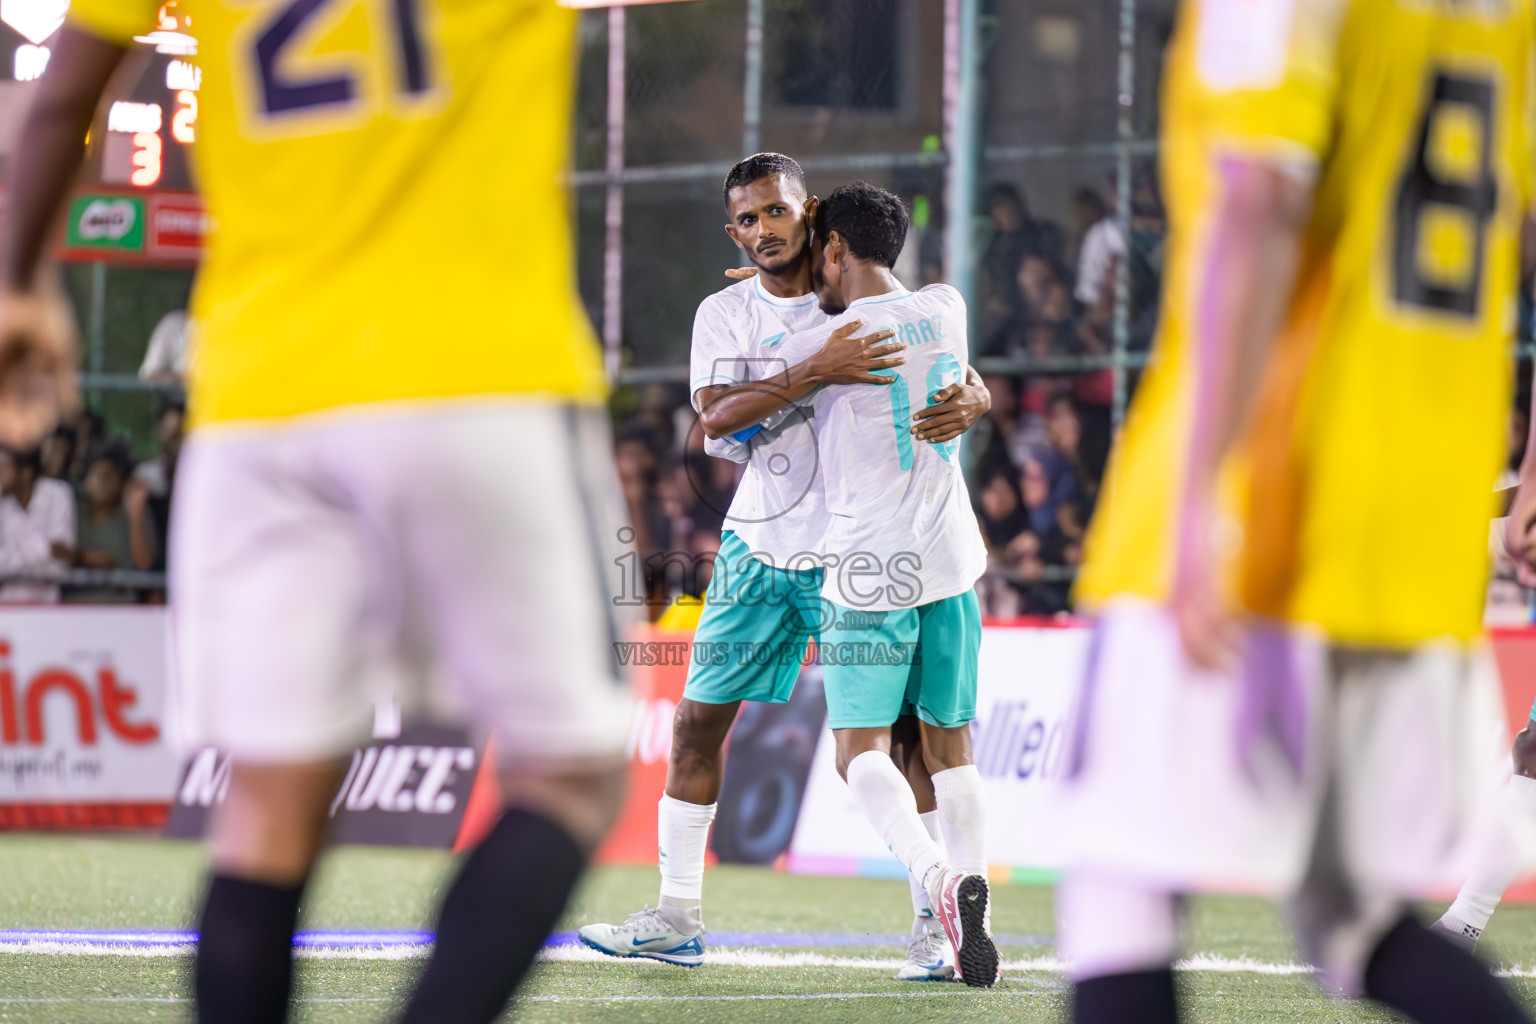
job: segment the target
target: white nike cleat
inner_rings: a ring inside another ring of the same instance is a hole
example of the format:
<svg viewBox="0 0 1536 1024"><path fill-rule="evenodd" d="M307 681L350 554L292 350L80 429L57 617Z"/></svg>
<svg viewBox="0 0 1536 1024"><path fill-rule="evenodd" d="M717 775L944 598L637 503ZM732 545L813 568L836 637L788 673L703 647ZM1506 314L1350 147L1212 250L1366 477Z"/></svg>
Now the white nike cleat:
<svg viewBox="0 0 1536 1024"><path fill-rule="evenodd" d="M914 919L910 936L907 960L896 975L897 980L910 981L950 981L954 979L955 971L954 953L941 923L932 916L919 916Z"/></svg>
<svg viewBox="0 0 1536 1024"><path fill-rule="evenodd" d="M621 925L591 924L578 929L578 938L584 945L607 955L624 958L647 958L681 966L700 966L704 961L703 928L691 933L679 931L660 909L647 906L644 910L630 915Z"/></svg>
<svg viewBox="0 0 1536 1024"><path fill-rule="evenodd" d="M1483 931L1464 922L1447 911L1432 927L1440 931L1442 935L1454 944L1468 952L1474 951Z"/></svg>
<svg viewBox="0 0 1536 1024"><path fill-rule="evenodd" d="M989 891L987 880L980 875L968 874L950 868L940 881L933 906L955 952L958 978L973 987L993 987L999 978L999 955L986 925Z"/></svg>

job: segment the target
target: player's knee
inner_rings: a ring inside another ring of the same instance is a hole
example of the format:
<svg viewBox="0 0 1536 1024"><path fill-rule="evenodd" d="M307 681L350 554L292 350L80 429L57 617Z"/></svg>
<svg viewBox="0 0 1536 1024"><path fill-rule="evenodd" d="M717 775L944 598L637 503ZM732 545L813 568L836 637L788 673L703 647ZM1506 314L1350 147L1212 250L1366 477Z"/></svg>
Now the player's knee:
<svg viewBox="0 0 1536 1024"><path fill-rule="evenodd" d="M834 730L836 749L835 763L838 773L846 782L848 768L854 759L865 753L876 751L888 757L892 755L889 731L884 729L856 729Z"/></svg>
<svg viewBox="0 0 1536 1024"><path fill-rule="evenodd" d="M927 730L922 747L922 757L929 775L974 763L971 744L967 741L969 725L952 730Z"/></svg>
<svg viewBox="0 0 1536 1024"><path fill-rule="evenodd" d="M501 780L504 806L525 809L546 817L561 826L588 854L597 847L617 819L624 802L627 774L625 765L620 764L557 775L543 775L520 772L503 773Z"/></svg>
<svg viewBox="0 0 1536 1024"><path fill-rule="evenodd" d="M671 759L675 769L685 774L712 774L717 767L725 734L734 718L734 706L712 705L685 700L680 702L674 715Z"/></svg>
<svg viewBox="0 0 1536 1024"><path fill-rule="evenodd" d="M233 877L279 885L294 885L308 876L324 840L328 808L342 777L343 761L272 765L237 763L232 767L226 800L215 814L210 837L211 850L216 871Z"/></svg>

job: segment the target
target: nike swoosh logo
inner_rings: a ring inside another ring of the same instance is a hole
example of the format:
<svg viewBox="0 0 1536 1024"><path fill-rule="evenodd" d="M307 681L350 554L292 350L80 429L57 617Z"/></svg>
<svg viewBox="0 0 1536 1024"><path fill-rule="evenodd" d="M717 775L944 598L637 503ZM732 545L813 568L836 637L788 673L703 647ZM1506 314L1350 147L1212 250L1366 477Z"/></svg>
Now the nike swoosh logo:
<svg viewBox="0 0 1536 1024"><path fill-rule="evenodd" d="M632 941L632 946L637 947L666 938L665 934L649 938L635 937Z"/></svg>
<svg viewBox="0 0 1536 1024"><path fill-rule="evenodd" d="M780 332L780 333L764 339L762 345L768 347L776 347L786 336L787 332Z"/></svg>

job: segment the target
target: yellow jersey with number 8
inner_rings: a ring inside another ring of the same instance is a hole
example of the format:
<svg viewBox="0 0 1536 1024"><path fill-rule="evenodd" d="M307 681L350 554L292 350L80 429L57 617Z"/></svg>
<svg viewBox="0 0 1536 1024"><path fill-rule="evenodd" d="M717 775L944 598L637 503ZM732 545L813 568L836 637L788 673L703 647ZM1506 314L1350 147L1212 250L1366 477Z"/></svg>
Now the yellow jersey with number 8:
<svg viewBox="0 0 1536 1024"><path fill-rule="evenodd" d="M191 310L199 326L190 374L191 410L195 425L274 420L361 404L500 395L545 396L560 401L599 402L607 392L599 352L575 289L565 174L572 102L575 14L543 0L181 0L175 11L189 18L203 72L194 167L214 224ZM155 28L158 0L73 0L70 17L78 28L122 44Z"/></svg>
<svg viewBox="0 0 1536 1024"><path fill-rule="evenodd" d="M1193 413L1194 340L1218 194L1217 161L1231 157L1269 160L1314 177L1316 194L1285 330L1277 340L1245 441L1222 476L1232 529L1232 596L1254 614L1318 626L1339 643L1402 645L1478 634L1488 565L1487 532L1511 400L1512 348L1522 218L1532 199L1533 34L1531 0L1186 0L1166 64L1162 165L1171 221L1162 319L1154 360L1135 399L1091 531L1078 595L1091 607L1125 594L1156 601L1167 597L1174 556L1175 510Z"/></svg>

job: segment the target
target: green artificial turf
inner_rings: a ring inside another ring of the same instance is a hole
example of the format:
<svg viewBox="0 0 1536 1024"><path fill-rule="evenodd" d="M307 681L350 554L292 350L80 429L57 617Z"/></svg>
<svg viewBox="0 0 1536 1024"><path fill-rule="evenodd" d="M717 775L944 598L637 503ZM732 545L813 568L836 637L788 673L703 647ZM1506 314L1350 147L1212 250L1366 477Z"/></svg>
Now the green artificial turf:
<svg viewBox="0 0 1536 1024"><path fill-rule="evenodd" d="M995 991L971 990L959 985L897 983L887 970L837 966L727 966L713 963L690 971L648 962L615 961L541 964L508 1020L524 1022L707 1024L732 1021L919 1022L1044 1022L1064 1019L1066 991L1061 977L1045 971L1014 971ZM165 840L0 834L0 928L186 928L192 923L204 860L199 846ZM0 953L0 1022L79 1022L93 1024L189 1020L187 958ZM911 920L906 888L901 882L800 877L747 868L721 867L706 876L707 922L717 932L902 933ZM450 855L429 851L347 847L328 856L304 909L304 925L313 928L416 928L429 926L432 903L454 867ZM1366 1006L1325 1000L1304 976L1184 971L1180 976L1192 1022L1200 1024L1354 1022L1389 1020ZM420 961L305 959L299 965L294 1020L329 1024L385 1020ZM1213 896L1191 904L1191 951L1275 963L1295 962L1296 952L1275 913L1264 901ZM578 894L562 927L620 918L656 897L655 869L616 867L597 870ZM1033 886L1002 886L994 894L994 930L1001 934L1049 936L1053 931L1050 889ZM1489 932L1484 953L1500 963L1530 963L1536 950L1536 908L1503 907ZM903 953L895 946L813 950L822 955L890 959ZM1005 961L1053 955L1051 945L1007 947ZM1528 1003L1536 1004L1536 983L1518 978L1510 982Z"/></svg>

